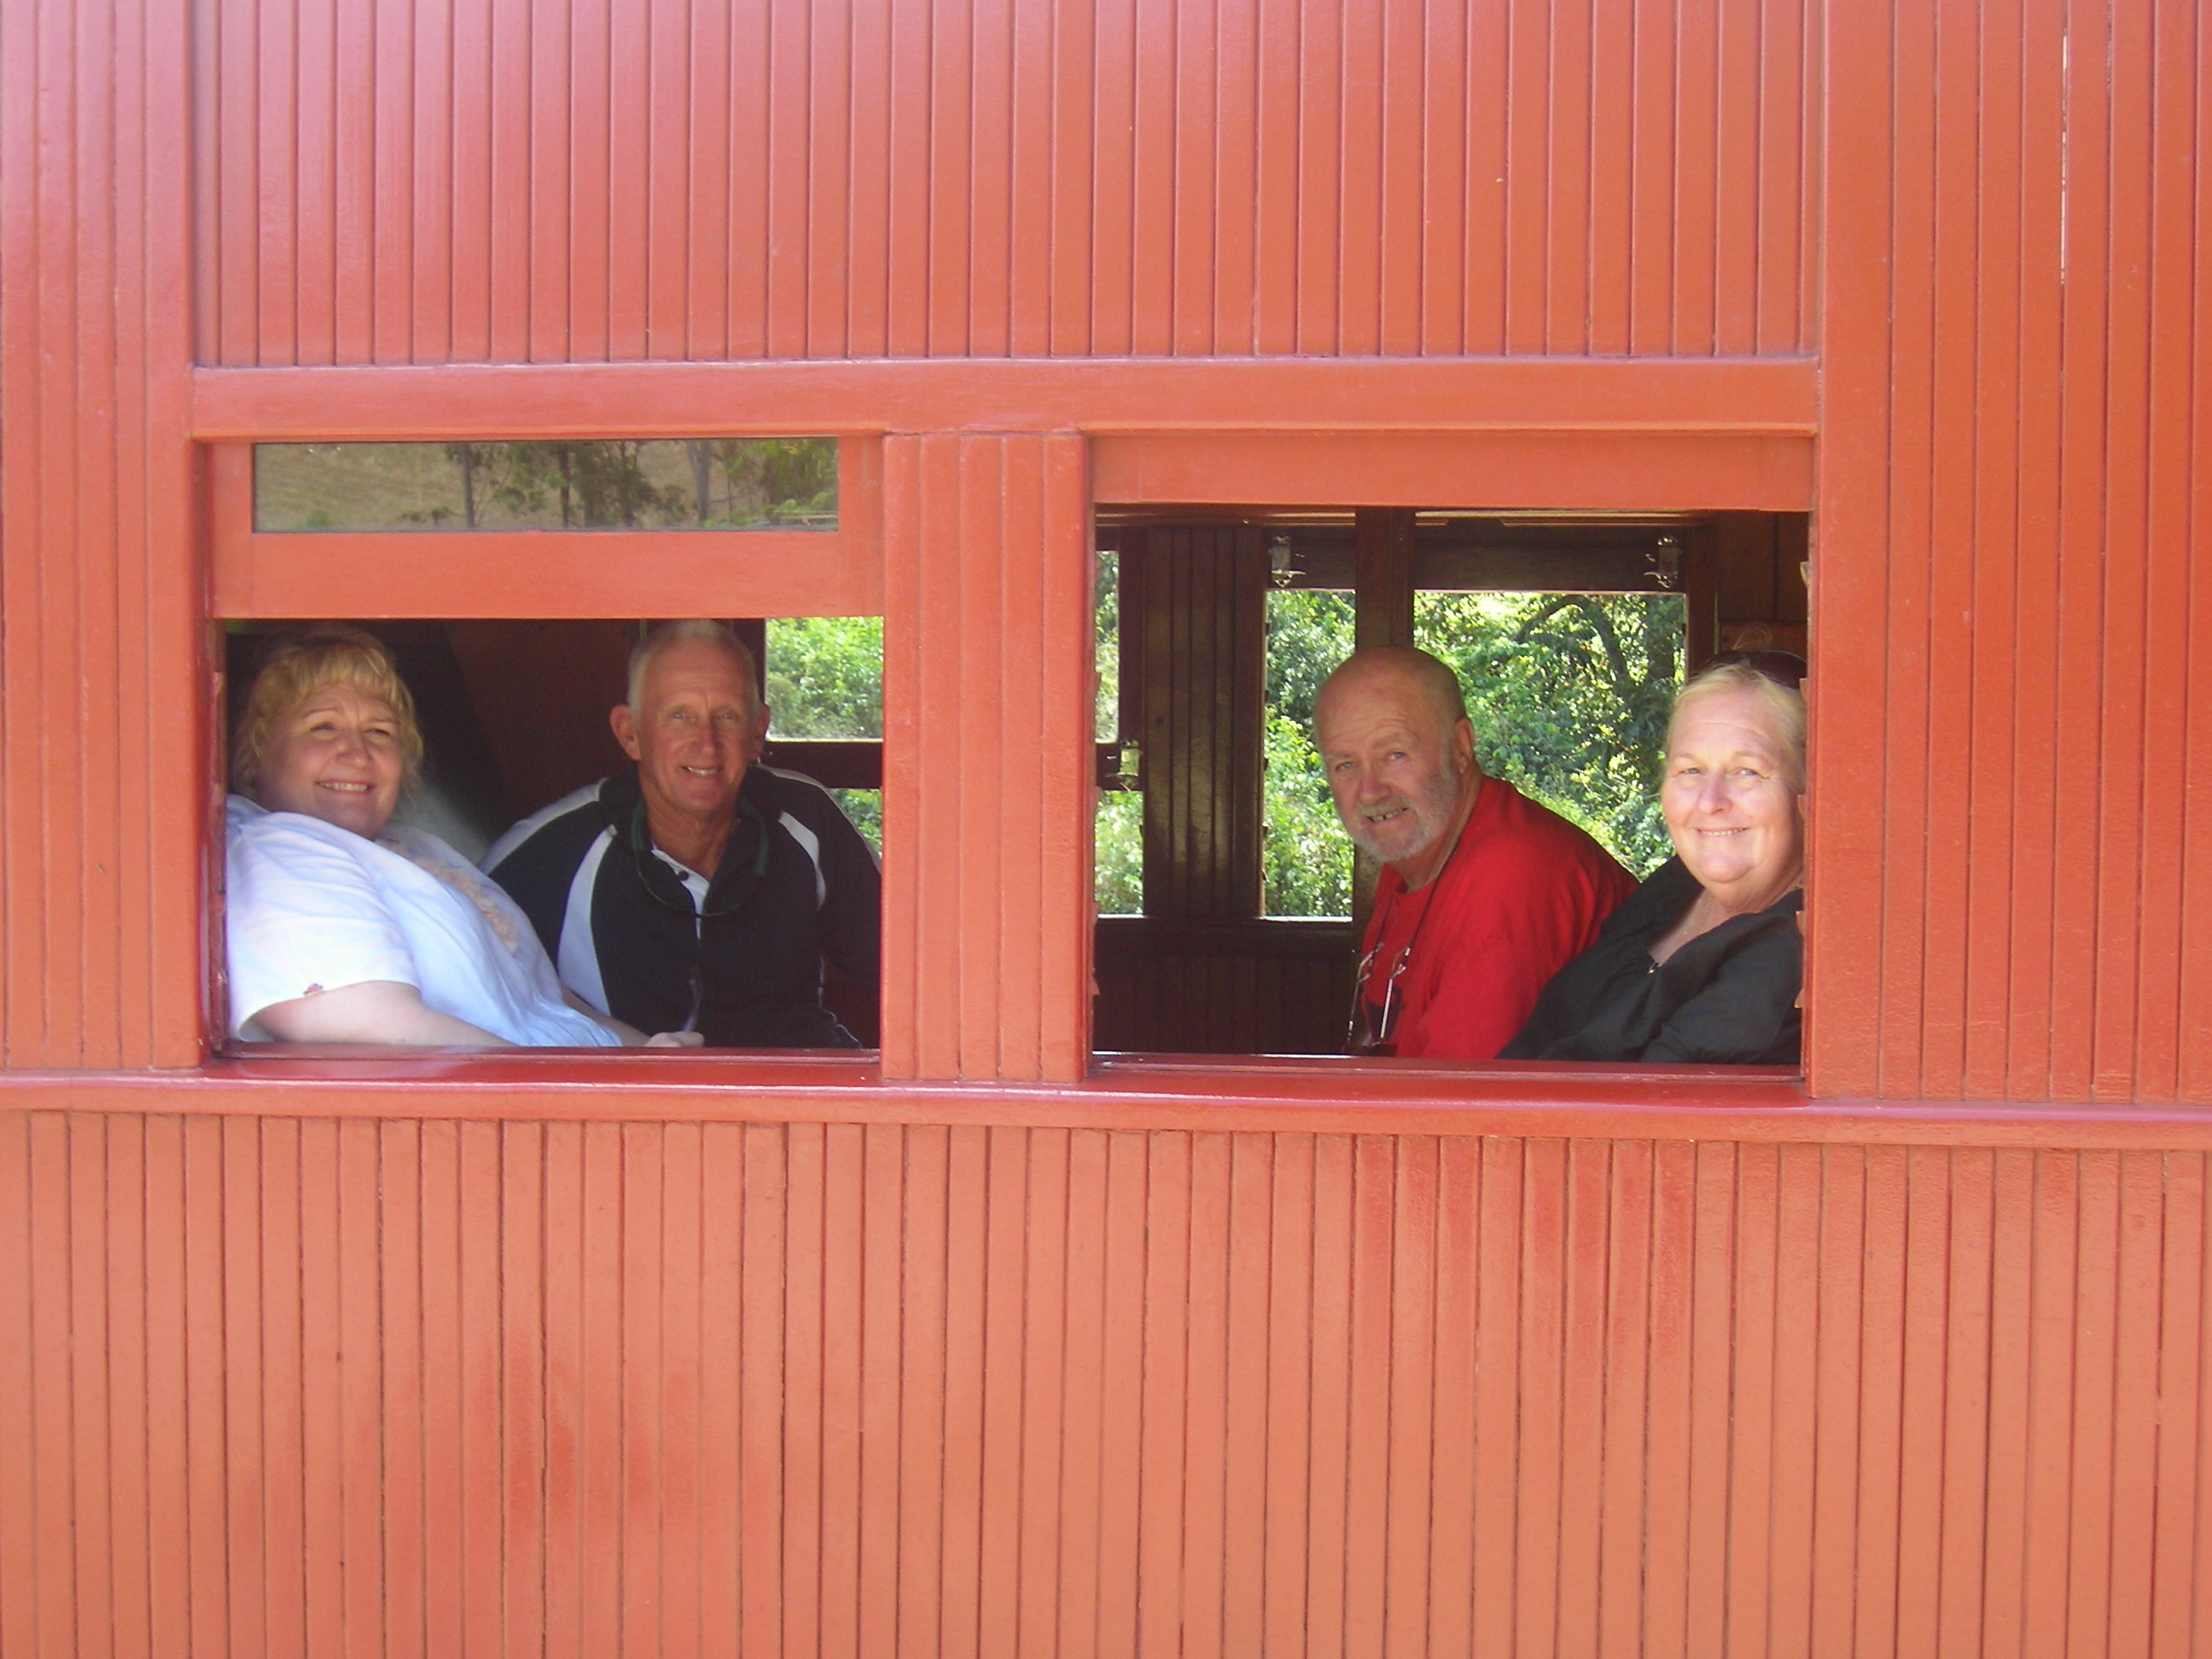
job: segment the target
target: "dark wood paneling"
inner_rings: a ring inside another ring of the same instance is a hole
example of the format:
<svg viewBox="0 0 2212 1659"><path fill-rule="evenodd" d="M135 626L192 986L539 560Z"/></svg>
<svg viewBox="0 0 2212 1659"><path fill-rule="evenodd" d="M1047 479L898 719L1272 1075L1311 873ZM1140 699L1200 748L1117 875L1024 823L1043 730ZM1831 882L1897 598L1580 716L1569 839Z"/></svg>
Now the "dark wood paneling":
<svg viewBox="0 0 2212 1659"><path fill-rule="evenodd" d="M1723 647L1778 648L1805 655L1808 643L1806 623L1808 594L1803 567L1807 556L1808 519L1804 514L1717 514L1713 532L1717 567L1720 643Z"/></svg>
<svg viewBox="0 0 2212 1659"><path fill-rule="evenodd" d="M1123 600L1121 673L1142 681L1145 904L1149 915L1188 917L1256 916L1261 888L1260 810L1267 569L1264 533L1250 526L1148 526L1122 534Z"/></svg>
<svg viewBox="0 0 2212 1659"><path fill-rule="evenodd" d="M1777 526L1771 516L1741 513L1716 514L1713 530L1718 567L1718 604L1723 624L1775 619L1778 617Z"/></svg>
<svg viewBox="0 0 2212 1659"><path fill-rule="evenodd" d="M1686 666L1693 672L1720 648L1720 585L1722 562L1715 545L1715 533L1710 526L1686 527L1680 535L1681 547L1680 586L1684 599Z"/></svg>
<svg viewBox="0 0 2212 1659"><path fill-rule="evenodd" d="M1094 1043L1100 1050L1120 1053L1337 1054L1344 1048L1352 959L1350 924L1255 921L1240 923L1195 923L1146 918L1103 918L1098 926Z"/></svg>
<svg viewBox="0 0 2212 1659"><path fill-rule="evenodd" d="M1413 644L1415 513L1409 508L1358 508L1354 516L1352 584L1356 607L1356 643L1358 647L1389 645L1409 646Z"/></svg>
<svg viewBox="0 0 2212 1659"><path fill-rule="evenodd" d="M1273 957L1206 956L1161 955L1144 963L1118 963L1099 969L1101 992L1096 1042L1103 1053L1224 1054L1335 1054L1342 1050L1346 970L1339 966Z"/></svg>
<svg viewBox="0 0 2212 1659"><path fill-rule="evenodd" d="M884 776L883 746L878 739L786 739L769 742L763 757L768 764L797 772L832 788L881 788Z"/></svg>
<svg viewBox="0 0 2212 1659"><path fill-rule="evenodd" d="M628 660L636 624L623 620L581 622L452 622L444 629L467 686L469 698L514 811L525 817L573 790L624 769L629 763L611 730L609 712L627 696Z"/></svg>

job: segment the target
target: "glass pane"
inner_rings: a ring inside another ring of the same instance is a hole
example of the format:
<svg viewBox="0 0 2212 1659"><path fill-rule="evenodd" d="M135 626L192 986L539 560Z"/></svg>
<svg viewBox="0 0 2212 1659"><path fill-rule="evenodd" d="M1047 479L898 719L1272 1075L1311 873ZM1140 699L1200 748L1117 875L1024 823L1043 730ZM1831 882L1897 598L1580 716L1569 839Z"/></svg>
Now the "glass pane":
<svg viewBox="0 0 2212 1659"><path fill-rule="evenodd" d="M1099 795L1095 827L1095 890L1098 912L1105 915L1134 915L1142 914L1142 794L1133 792L1108 791Z"/></svg>
<svg viewBox="0 0 2212 1659"><path fill-rule="evenodd" d="M1584 828L1640 877L1656 866L1672 851L1657 801L1668 715L1680 681L1686 612L1680 596L1515 593L1420 593L1416 597L1415 642L1449 664L1459 675L1476 728L1478 755L1486 772L1508 780Z"/></svg>
<svg viewBox="0 0 2212 1659"><path fill-rule="evenodd" d="M254 525L263 532L798 528L834 531L837 524L837 443L832 437L773 439L605 440L564 442L265 444L254 447Z"/></svg>
<svg viewBox="0 0 2212 1659"><path fill-rule="evenodd" d="M883 726L883 624L881 617L773 618L766 623L766 680L770 714L770 738L793 740L880 738Z"/></svg>
<svg viewBox="0 0 2212 1659"><path fill-rule="evenodd" d="M882 793L881 789L837 788L828 791L881 859L883 845L882 825Z"/></svg>
<svg viewBox="0 0 2212 1659"><path fill-rule="evenodd" d="M1353 648L1356 635L1352 597L1348 592L1315 590L1273 590L1269 594L1263 788L1263 909L1270 916L1345 917L1351 914L1352 845L1338 817L1312 736L1313 702L1321 682Z"/></svg>

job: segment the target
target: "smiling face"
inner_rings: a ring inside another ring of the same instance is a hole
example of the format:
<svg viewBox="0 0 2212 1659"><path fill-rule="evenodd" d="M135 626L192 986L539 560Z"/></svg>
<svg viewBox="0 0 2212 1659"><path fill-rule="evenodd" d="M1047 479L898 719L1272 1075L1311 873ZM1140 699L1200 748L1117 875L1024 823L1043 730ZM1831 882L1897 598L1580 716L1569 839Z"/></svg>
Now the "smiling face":
<svg viewBox="0 0 2212 1659"><path fill-rule="evenodd" d="M1739 914L1765 908L1797 884L1802 873L1802 828L1796 763L1759 697L1748 690L1731 686L1694 696L1679 705L1669 735L1667 775L1662 791L1662 806L1676 851L1703 886L1730 912Z"/></svg>
<svg viewBox="0 0 2212 1659"><path fill-rule="evenodd" d="M657 651L645 668L635 707L624 704L613 710L612 726L625 751L638 763L640 782L657 842L664 840L662 825L726 823L733 816L743 776L762 749L766 712L757 703L750 678L731 653L709 640L680 640Z"/></svg>
<svg viewBox="0 0 2212 1659"><path fill-rule="evenodd" d="M258 788L259 803L269 810L304 813L370 838L380 831L395 810L405 769L399 722L389 703L350 684L337 683L313 689L277 725L261 757Z"/></svg>
<svg viewBox="0 0 2212 1659"><path fill-rule="evenodd" d="M1316 702L1316 738L1339 815L1356 844L1372 856L1395 867L1409 889L1425 884L1444 857L1449 836L1470 800L1476 778L1472 725L1441 706L1432 690L1395 662L1355 663L1330 679Z"/></svg>

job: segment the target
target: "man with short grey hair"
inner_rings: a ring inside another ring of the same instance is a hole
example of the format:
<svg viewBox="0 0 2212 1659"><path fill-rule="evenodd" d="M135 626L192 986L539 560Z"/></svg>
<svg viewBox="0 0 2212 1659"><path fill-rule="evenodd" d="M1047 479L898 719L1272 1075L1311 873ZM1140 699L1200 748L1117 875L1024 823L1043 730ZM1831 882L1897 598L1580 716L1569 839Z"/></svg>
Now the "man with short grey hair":
<svg viewBox="0 0 2212 1659"><path fill-rule="evenodd" d="M635 767L554 803L508 830L488 853L483 867L525 909L568 989L595 1007L649 1030L701 1031L709 1047L855 1047L855 1041L821 1003L825 959L872 997L880 976L880 876L873 853L825 790L811 780L757 764L769 726L751 653L721 622L692 619L659 623L632 651L627 701L611 711L611 728Z"/></svg>

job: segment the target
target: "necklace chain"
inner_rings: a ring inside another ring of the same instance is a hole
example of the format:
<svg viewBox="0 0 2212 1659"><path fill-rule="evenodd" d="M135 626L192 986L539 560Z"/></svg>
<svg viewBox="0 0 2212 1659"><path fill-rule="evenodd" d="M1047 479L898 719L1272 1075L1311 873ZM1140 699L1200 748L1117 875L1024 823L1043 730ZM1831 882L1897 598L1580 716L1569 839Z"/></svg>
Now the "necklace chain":
<svg viewBox="0 0 2212 1659"><path fill-rule="evenodd" d="M1451 845L1426 887L1426 896L1410 933L1386 980L1385 1006L1387 1010L1397 981L1407 970L1414 951L1448 872L1452 866L1473 811L1471 808L1455 830ZM1401 886L1389 899L1376 933L1376 945L1361 959L1354 994L1356 1005L1366 1002L1365 988L1398 901L1407 890ZM1377 1042L1389 1042L1387 1031L1377 1037Z"/></svg>

